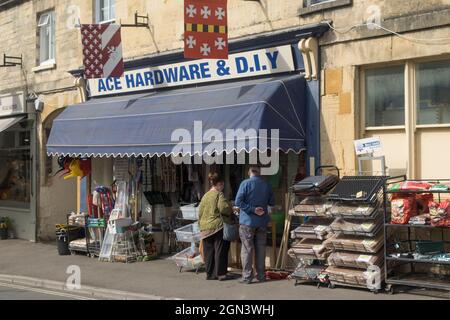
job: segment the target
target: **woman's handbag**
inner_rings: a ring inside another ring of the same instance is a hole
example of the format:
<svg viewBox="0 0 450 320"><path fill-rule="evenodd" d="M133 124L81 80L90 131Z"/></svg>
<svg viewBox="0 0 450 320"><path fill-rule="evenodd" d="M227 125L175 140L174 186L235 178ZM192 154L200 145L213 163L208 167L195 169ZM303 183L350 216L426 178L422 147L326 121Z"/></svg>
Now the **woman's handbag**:
<svg viewBox="0 0 450 320"><path fill-rule="evenodd" d="M223 222L223 227L224 225L223 232L223 239L231 242L239 240L239 224L237 223L230 224Z"/></svg>
<svg viewBox="0 0 450 320"><path fill-rule="evenodd" d="M239 240L239 225L236 221L235 222L236 218L233 213L230 220L233 220L233 224L226 223L223 218L222 213L218 212L221 219L222 219L223 225L223 238L225 241L229 241L231 242ZM220 195L217 198L216 207L217 212L218 210L218 203Z"/></svg>

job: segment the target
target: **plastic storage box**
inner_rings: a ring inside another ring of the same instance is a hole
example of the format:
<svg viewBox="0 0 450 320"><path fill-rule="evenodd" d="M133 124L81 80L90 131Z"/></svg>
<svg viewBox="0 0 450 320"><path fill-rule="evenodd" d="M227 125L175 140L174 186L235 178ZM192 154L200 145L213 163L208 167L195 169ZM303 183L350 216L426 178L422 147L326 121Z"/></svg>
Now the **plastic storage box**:
<svg viewBox="0 0 450 320"><path fill-rule="evenodd" d="M197 204L191 204L189 205L181 206L180 209L181 210L183 219L190 220L198 220L199 216L199 214L198 207L195 205Z"/></svg>
<svg viewBox="0 0 450 320"><path fill-rule="evenodd" d="M371 237L376 237L383 225L383 216L381 213L376 219L372 219L368 220L343 218L338 218L331 224L331 228L334 233L340 233L354 235L359 235Z"/></svg>
<svg viewBox="0 0 450 320"><path fill-rule="evenodd" d="M383 251L381 251L377 254L363 254L348 252L333 252L328 258L328 264L331 266L347 268L352 268L365 269L365 270L371 266L375 265L381 267L384 262Z"/></svg>
<svg viewBox="0 0 450 320"><path fill-rule="evenodd" d="M290 211L290 215L297 216L320 217L327 217L327 211L330 206L326 199L323 197L317 196L315 197L308 197L304 199L298 204L294 208L294 210Z"/></svg>
<svg viewBox="0 0 450 320"><path fill-rule="evenodd" d="M383 235L381 232L377 237L373 239L365 237L348 235L338 235L328 239L324 243L329 250L342 251L360 252L367 253L377 253L383 247L384 243Z"/></svg>
<svg viewBox="0 0 450 320"><path fill-rule="evenodd" d="M197 223L190 224L186 226L180 228L176 230L175 231L177 239L177 241L182 242L186 242L190 243L199 242L201 239L201 234L198 223L196 222Z"/></svg>
<svg viewBox="0 0 450 320"><path fill-rule="evenodd" d="M201 267L203 266L203 260L197 249L194 249L190 247L178 253L171 258L171 259L175 261L176 265L180 268L180 272L181 272L183 268L191 270L197 270Z"/></svg>
<svg viewBox="0 0 450 320"><path fill-rule="evenodd" d="M301 239L303 240L298 240L293 243L288 251L288 255L292 258L305 259L312 259L325 260L328 256L329 252L326 249L322 242L323 241L312 239Z"/></svg>
<svg viewBox="0 0 450 320"><path fill-rule="evenodd" d="M384 279L384 275L382 270L362 270L343 268L339 268L331 266L326 269L324 273L327 273L332 284L337 285L345 285L356 286L370 289L374 291L380 290L381 288L382 279Z"/></svg>

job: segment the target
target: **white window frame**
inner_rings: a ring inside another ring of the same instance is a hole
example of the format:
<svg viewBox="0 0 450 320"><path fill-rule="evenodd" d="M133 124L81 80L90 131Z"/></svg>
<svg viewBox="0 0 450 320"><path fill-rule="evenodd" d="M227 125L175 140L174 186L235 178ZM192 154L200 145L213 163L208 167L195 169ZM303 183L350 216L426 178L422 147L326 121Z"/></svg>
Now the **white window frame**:
<svg viewBox="0 0 450 320"><path fill-rule="evenodd" d="M386 130L392 130L405 129L409 126L413 126L413 128L425 128L450 127L450 123L434 124L417 124L417 89L416 74L417 66L421 63L441 61L450 61L450 56L445 56L443 57L435 57L411 60L401 63L394 63L378 64L374 66L362 66L360 69L360 84L361 114L360 125L362 129L362 134L367 131ZM366 127L365 116L366 118L365 76L366 70L382 68L392 66L398 66L402 64L405 68L405 125L387 126Z"/></svg>
<svg viewBox="0 0 450 320"><path fill-rule="evenodd" d="M413 179L417 176L416 143L417 130L422 130L440 128L450 128L450 123L440 124L429 124L421 125L417 124L417 86L416 77L417 65L424 62L431 62L444 60L448 61L450 56L434 57L420 59L408 60L402 63L404 67L405 83L405 126L394 126L366 127L366 123L365 119L366 115L365 84L365 74L366 70L375 68L399 65L399 63L387 63L382 65L370 66L362 66L359 73L360 77L359 85L361 102L360 115L360 137L364 137L369 132L392 131L405 133L408 149L408 177Z"/></svg>
<svg viewBox="0 0 450 320"><path fill-rule="evenodd" d="M109 19L103 20L101 20L102 7L101 6L101 0L94 0L95 2L95 22L99 24L102 24L115 22L116 18L116 10L114 10L114 17L111 17L112 13L111 8L112 8L111 3L114 2L114 8L116 4L114 0L103 0L108 3L107 8L108 6L108 13Z"/></svg>
<svg viewBox="0 0 450 320"><path fill-rule="evenodd" d="M55 53L56 49L55 30L55 10L40 13L37 26L39 34L39 66L51 65L55 64ZM42 54L43 32L43 28L49 28L49 35L47 52L48 56L43 59ZM46 17L44 21L42 21L44 16Z"/></svg>

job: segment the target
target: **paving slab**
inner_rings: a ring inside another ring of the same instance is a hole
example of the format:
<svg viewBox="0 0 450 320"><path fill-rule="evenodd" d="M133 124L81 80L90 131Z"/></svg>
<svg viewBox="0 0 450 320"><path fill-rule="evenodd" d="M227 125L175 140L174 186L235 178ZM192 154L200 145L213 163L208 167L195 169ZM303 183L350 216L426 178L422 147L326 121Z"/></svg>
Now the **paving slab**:
<svg viewBox="0 0 450 320"><path fill-rule="evenodd" d="M57 286L65 283L70 275L66 272L70 266L79 266L81 273L81 285L85 287L124 292L131 292L163 299L201 299L224 300L257 300L264 299L287 300L301 300L305 299L324 300L348 299L352 300L371 299L369 300L429 299L433 298L419 295L405 294L388 295L384 293L374 294L365 290L345 288L337 288L333 289L323 288L318 289L312 285L306 285L294 286L294 282L286 280L252 284L248 285L240 284L235 280L221 282L217 281L206 281L204 273L197 274L190 271L180 272L174 262L168 259L162 259L146 262L140 262L127 264L102 262L82 255L59 256L55 243L33 243L21 240L5 240L0 242L0 274L4 277L8 275L12 276L27 277L55 282Z"/></svg>

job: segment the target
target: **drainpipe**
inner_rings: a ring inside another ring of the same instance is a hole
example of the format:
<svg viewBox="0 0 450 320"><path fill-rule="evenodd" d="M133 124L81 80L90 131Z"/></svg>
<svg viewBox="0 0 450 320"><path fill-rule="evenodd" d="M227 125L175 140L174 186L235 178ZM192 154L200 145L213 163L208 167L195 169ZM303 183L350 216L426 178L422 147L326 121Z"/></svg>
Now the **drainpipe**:
<svg viewBox="0 0 450 320"><path fill-rule="evenodd" d="M77 89L79 93L80 98L80 102L83 103L87 101L87 96L86 83L84 78L80 77L79 77L75 79L74 84ZM76 178L77 182L76 191L77 195L77 199L76 203L77 213L81 213L81 200L82 202L81 195L81 177ZM86 177L88 178L88 186L90 186L90 177Z"/></svg>
<svg viewBox="0 0 450 320"><path fill-rule="evenodd" d="M307 157L306 161L307 171L312 177L315 173L315 169L321 165L320 152L321 154L320 137L320 80L319 71L320 65L319 44L317 38L313 37L300 40L298 47L302 55L305 68L306 89L307 120L306 136L307 146Z"/></svg>
<svg viewBox="0 0 450 320"><path fill-rule="evenodd" d="M83 102L81 103L86 102L87 98L86 83L84 78L80 77L78 78L76 78L74 82L75 87L77 88L80 96L80 101Z"/></svg>

